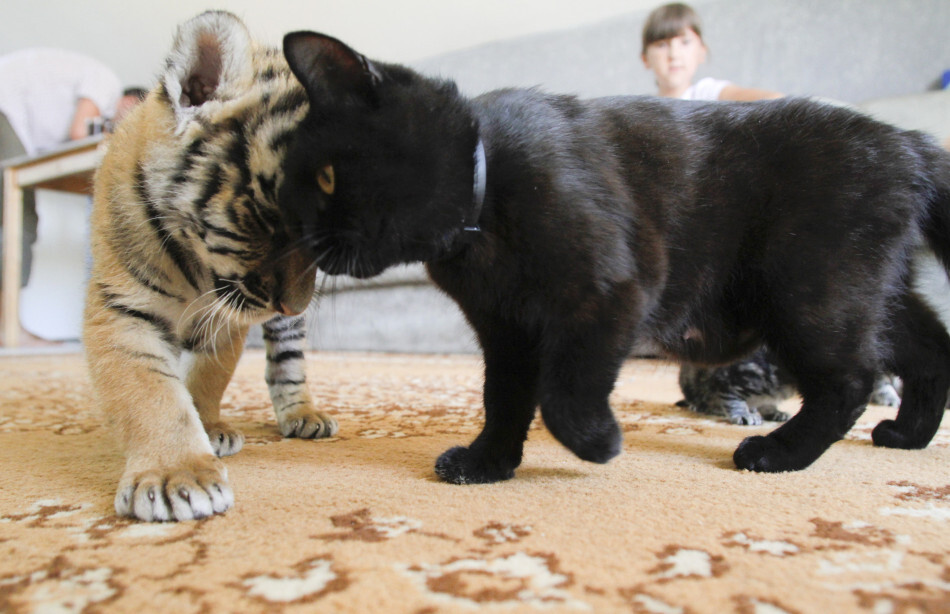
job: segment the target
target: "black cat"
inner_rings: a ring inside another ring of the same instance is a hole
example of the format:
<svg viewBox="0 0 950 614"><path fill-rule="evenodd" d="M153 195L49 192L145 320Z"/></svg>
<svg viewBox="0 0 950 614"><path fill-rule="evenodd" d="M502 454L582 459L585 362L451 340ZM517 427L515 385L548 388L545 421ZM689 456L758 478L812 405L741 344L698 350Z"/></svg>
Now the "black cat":
<svg viewBox="0 0 950 614"><path fill-rule="evenodd" d="M582 459L604 463L621 452L621 434L607 400L634 339L650 338L676 359L709 364L731 362L765 342L795 376L804 402L800 412L768 436L746 438L733 455L738 468L772 472L804 469L847 432L863 411L877 372L895 372L905 380L904 401L896 420L883 421L872 433L876 445L904 448L926 447L939 426L950 380L950 338L931 310L909 291L908 253L924 240L950 265L950 157L921 134L898 130L851 111L804 100L726 104L629 97L582 100L530 90L501 90L466 100L452 82L423 77L405 67L368 61L335 39L302 31L285 37L284 54L309 95L309 112L290 144L279 197L284 213L307 229L313 257L327 273L370 277L399 262L426 261L433 281L458 302L478 336L485 358L485 426L469 447L450 448L435 463L438 476L460 484L511 479L537 406L550 433Z"/></svg>

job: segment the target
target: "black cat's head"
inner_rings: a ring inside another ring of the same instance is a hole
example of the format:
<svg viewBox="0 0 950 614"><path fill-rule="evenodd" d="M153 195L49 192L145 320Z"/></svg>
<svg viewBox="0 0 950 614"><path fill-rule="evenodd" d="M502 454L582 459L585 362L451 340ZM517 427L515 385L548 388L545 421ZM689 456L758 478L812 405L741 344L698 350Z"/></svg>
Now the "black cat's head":
<svg viewBox="0 0 950 614"><path fill-rule="evenodd" d="M295 32L284 37L284 52L292 71L305 87L309 100L309 112L296 131L285 158L278 200L284 214L303 228L320 267L328 273L370 278L395 264L438 259L455 250L464 227L472 223L476 150L481 151L477 124L465 99L460 95L454 83L426 78L404 67L371 62L336 39L310 32Z"/></svg>

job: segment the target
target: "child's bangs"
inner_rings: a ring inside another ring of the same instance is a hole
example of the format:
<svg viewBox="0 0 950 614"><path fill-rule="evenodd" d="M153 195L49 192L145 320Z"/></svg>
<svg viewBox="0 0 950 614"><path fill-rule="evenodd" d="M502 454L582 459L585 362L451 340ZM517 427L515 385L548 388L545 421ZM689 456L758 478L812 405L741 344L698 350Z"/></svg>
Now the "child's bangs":
<svg viewBox="0 0 950 614"><path fill-rule="evenodd" d="M655 24L655 25L644 39L647 45L659 41L669 39L683 34L687 29L692 29L693 25L692 20L685 16L666 20L662 23Z"/></svg>

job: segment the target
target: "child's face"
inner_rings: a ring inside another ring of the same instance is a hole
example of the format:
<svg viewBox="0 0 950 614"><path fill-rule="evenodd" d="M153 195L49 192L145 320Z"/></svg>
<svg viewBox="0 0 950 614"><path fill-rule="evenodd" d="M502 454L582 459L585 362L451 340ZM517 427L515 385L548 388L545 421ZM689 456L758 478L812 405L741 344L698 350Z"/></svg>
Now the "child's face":
<svg viewBox="0 0 950 614"><path fill-rule="evenodd" d="M700 64L705 61L707 52L705 45L700 37L691 29L686 29L678 35L671 38L658 41L648 45L646 52L642 57L645 66L655 73L657 81L661 94L675 93L678 95L691 85L694 75Z"/></svg>

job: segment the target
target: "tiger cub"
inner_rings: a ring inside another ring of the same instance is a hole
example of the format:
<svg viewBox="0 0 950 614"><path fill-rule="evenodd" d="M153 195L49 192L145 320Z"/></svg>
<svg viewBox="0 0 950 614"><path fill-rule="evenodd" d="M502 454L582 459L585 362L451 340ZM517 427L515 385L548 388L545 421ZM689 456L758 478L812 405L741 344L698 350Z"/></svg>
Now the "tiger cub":
<svg viewBox="0 0 950 614"><path fill-rule="evenodd" d="M274 203L281 157L291 129L307 111L307 98L288 70L280 51L255 44L241 20L226 12L206 12L180 26L158 85L114 133L95 181L92 232L93 267L87 295L83 333L92 383L99 403L124 449L126 464L114 502L117 514L151 521L184 520L225 512L234 502L221 457L239 452L244 442L242 434L219 419L219 403L240 356L249 325L263 322L267 354L266 380L283 436L313 438L335 435L336 421L315 410L306 386L303 353L305 333L304 313L314 292L316 270L313 258L295 247L301 241L296 229L285 224Z"/></svg>
<svg viewBox="0 0 950 614"><path fill-rule="evenodd" d="M699 413L725 417L734 425L762 425L763 419L781 422L789 419L790 415L778 409L777 404L797 394L796 383L791 373L779 364L777 356L763 346L745 359L725 366L707 367L687 363L680 366L679 385L685 398L676 405L688 408ZM900 405L900 397L896 389L900 386L900 377L880 373L875 379L869 403L896 407Z"/></svg>

